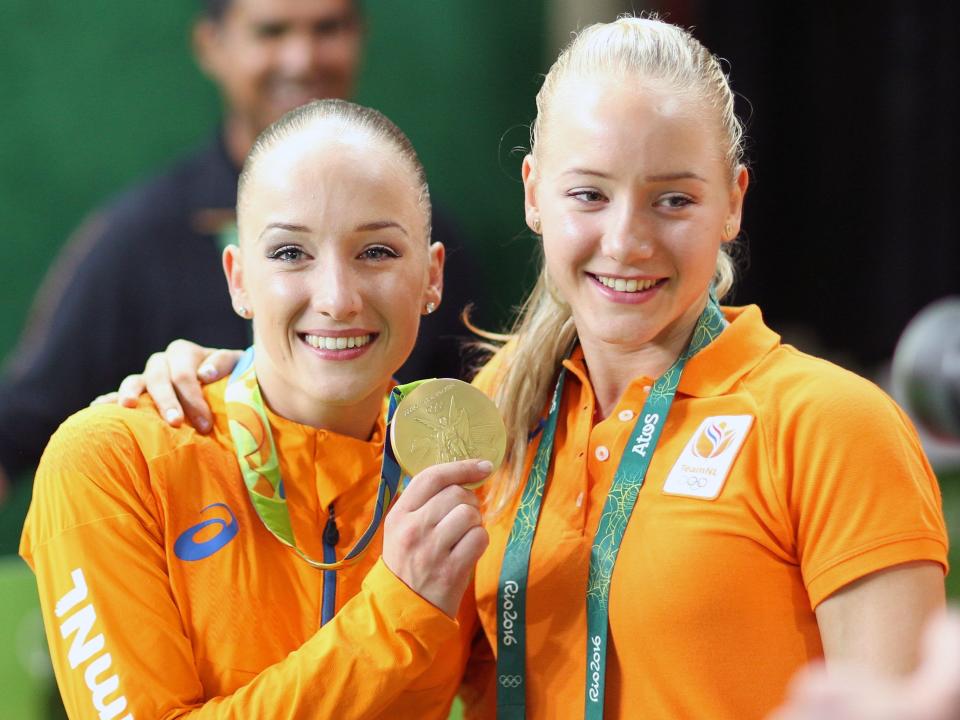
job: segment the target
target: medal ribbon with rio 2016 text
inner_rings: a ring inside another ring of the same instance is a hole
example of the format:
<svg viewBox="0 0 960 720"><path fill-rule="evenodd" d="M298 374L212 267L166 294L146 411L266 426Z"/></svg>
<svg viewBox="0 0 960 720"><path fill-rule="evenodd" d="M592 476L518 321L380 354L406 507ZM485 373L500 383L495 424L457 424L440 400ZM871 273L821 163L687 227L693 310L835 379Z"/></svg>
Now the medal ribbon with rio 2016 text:
<svg viewBox="0 0 960 720"><path fill-rule="evenodd" d="M369 525L342 559L331 562L321 562L310 557L298 547L292 529L278 457L263 399L254 368L254 350L252 346L245 353L231 375L225 393L227 416L235 451L243 479L254 508L266 528L280 541L291 548L306 562L319 570L334 571L351 565L357 561L369 545L392 501L399 492L403 473L395 457L385 428L383 457L375 509ZM400 401L423 380L393 388L389 398L386 422L390 423Z"/></svg>
<svg viewBox="0 0 960 720"><path fill-rule="evenodd" d="M711 296L695 327L690 343L673 364L654 383L631 435L632 445L627 448L618 466L604 505L592 546L586 595L587 622L585 719L599 720L603 717L610 581L622 538L672 403L686 362L721 333L726 323L715 299ZM538 449L523 491L513 526L505 548L498 589L497 716L500 720L523 720L526 710L525 600L531 550L553 454L553 445L566 370L561 370Z"/></svg>

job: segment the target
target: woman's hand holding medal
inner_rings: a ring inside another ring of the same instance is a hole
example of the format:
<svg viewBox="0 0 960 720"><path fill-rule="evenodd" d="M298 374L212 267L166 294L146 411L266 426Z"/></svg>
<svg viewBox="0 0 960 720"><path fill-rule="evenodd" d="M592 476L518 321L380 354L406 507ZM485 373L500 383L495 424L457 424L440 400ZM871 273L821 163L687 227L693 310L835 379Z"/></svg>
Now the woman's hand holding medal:
<svg viewBox="0 0 960 720"><path fill-rule="evenodd" d="M463 486L481 483L493 470L492 462L469 459L432 466L414 476L385 519L383 559L388 568L419 595L451 617L456 614L461 598L469 583L475 564L489 542L487 531L483 527L479 498Z"/></svg>

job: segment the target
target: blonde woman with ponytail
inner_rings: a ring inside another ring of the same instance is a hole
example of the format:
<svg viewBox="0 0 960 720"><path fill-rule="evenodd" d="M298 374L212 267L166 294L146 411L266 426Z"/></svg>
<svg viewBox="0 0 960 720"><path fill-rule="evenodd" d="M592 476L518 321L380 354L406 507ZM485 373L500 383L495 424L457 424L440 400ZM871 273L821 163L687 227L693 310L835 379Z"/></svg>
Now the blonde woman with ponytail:
<svg viewBox="0 0 960 720"><path fill-rule="evenodd" d="M484 704L472 693L474 716L508 718L761 718L778 705L795 670L814 658L861 662L882 673L905 673L914 665L918 631L927 617L943 605L947 542L937 486L910 423L890 399L869 382L781 343L755 307L719 307L734 278L727 250L738 235L749 176L742 159L742 131L727 78L718 60L687 31L655 19L626 17L584 29L562 53L545 78L523 172L526 223L542 239L544 268L510 335L474 382L497 400L508 429L507 461L486 487L486 522L491 541L476 567L476 604L483 630L474 658L479 668L488 645L497 663Z"/></svg>
<svg viewBox="0 0 960 720"><path fill-rule="evenodd" d="M908 420L882 391L860 378L780 343L755 308L717 308L734 279L727 249L739 232L748 174L742 159L742 132L727 79L718 60L685 30L651 19L625 18L582 31L552 66L537 97L538 112L523 169L526 223L542 242L545 264L508 340L474 382L496 398L508 428L508 460L487 488L489 546L477 566L477 607L487 637L496 651L499 718L760 718L777 706L794 671L813 658L864 663L886 674L911 670L920 627L943 604L946 539L937 486Z"/></svg>

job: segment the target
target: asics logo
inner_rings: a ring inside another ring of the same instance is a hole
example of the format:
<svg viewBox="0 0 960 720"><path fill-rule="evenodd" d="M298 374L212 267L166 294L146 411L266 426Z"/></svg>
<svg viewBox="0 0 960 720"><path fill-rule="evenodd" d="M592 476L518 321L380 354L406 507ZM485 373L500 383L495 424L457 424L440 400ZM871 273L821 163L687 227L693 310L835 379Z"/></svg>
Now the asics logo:
<svg viewBox="0 0 960 720"><path fill-rule="evenodd" d="M499 676L499 684L506 688L518 688L522 683L522 677L517 674L504 674Z"/></svg>
<svg viewBox="0 0 960 720"><path fill-rule="evenodd" d="M214 503L202 509L201 514L213 508L222 508L229 517L229 521L222 517L211 517L189 528L178 537L174 546L174 553L179 559L187 561L196 561L204 559L214 554L226 545L237 535L239 528L236 518L228 506L223 503ZM219 527L219 532L213 536L198 542L195 538L206 528L212 525Z"/></svg>

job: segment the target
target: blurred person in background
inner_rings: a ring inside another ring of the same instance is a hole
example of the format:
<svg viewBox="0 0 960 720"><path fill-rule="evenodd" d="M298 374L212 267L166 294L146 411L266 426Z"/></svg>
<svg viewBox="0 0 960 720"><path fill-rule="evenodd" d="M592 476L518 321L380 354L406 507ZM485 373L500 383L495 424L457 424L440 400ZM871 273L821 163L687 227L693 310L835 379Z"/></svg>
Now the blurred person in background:
<svg viewBox="0 0 960 720"><path fill-rule="evenodd" d="M314 98L348 98L353 94L363 52L364 26L359 0L202 0L203 11L193 27L193 43L199 66L219 88L224 104L223 124L208 144L162 173L128 190L109 206L93 214L77 232L46 279L35 305L29 326L0 380L0 499L12 479L35 466L51 434L65 418L142 366L143 358L166 347L174 338L188 337L211 346L238 347L250 344L250 324L232 311L220 265L221 250L235 238L236 187L240 166L258 133L289 110ZM463 335L458 313L473 296L467 259L451 220L434 210L432 237L447 246L448 292L444 303L422 328L420 344L398 374L399 378L460 375L458 335Z"/></svg>

